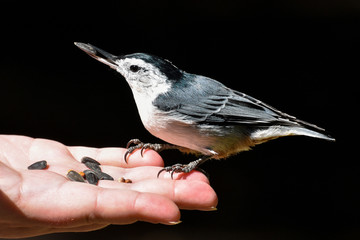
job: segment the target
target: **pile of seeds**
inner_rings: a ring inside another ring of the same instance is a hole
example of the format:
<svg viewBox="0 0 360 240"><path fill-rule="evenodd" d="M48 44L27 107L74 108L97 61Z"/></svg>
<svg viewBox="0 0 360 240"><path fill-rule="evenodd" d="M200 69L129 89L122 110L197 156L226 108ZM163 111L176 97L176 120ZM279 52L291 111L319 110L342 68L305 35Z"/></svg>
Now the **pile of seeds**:
<svg viewBox="0 0 360 240"><path fill-rule="evenodd" d="M113 181L114 179L113 177L106 173L101 170L100 163L94 159L89 157L82 157L81 161L88 169L78 172L73 170L69 170L66 176L69 180L79 182L87 182L90 184L97 185L100 179L101 180L109 180ZM48 168L47 161L43 160L34 163L29 166L28 167L29 170L42 169L46 169ZM126 179L122 177L118 180L119 182L128 183L132 183L131 179Z"/></svg>

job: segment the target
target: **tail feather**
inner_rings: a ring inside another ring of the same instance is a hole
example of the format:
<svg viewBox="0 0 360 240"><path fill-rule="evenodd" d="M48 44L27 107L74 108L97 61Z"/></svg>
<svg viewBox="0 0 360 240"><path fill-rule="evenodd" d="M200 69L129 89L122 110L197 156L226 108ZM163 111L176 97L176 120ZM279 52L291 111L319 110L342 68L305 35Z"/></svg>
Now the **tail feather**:
<svg viewBox="0 0 360 240"><path fill-rule="evenodd" d="M251 139L256 143L254 144L259 144L267 141L281 137L288 136L299 135L312 137L326 140L331 141L335 141L335 139L330 136L326 134L325 130L317 127L312 129L300 126L290 126L272 125L274 126L270 126L267 128L259 129L255 131L250 135Z"/></svg>
<svg viewBox="0 0 360 240"><path fill-rule="evenodd" d="M312 137L326 140L331 141L335 141L335 138L334 138L330 136L322 129L322 131L316 131L311 129L299 127L295 127L292 131L293 131L295 135L300 135Z"/></svg>

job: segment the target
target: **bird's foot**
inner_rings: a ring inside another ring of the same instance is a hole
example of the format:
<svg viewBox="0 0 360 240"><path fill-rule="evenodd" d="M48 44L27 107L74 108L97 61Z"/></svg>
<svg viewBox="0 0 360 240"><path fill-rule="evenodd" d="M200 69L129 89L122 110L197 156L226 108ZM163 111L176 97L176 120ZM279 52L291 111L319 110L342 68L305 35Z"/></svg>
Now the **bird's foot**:
<svg viewBox="0 0 360 240"><path fill-rule="evenodd" d="M133 139L128 142L126 147L127 149L126 153L125 151L124 159L127 164L127 159L128 155L132 154L135 150L140 149L141 151L141 155L143 158L143 154L144 150L151 149L157 152L161 152L162 150L169 149L174 149L178 148L177 146L169 144L160 144L144 143L138 139ZM130 146L133 145L134 143L134 146Z"/></svg>
<svg viewBox="0 0 360 240"><path fill-rule="evenodd" d="M198 167L198 166L206 161L211 158L210 156L206 156L204 157L199 159L191 162L188 164L175 164L171 166L164 167L163 169L158 172L157 176L158 178L163 171L171 173L171 179L173 179L173 174L176 173L188 173L192 171L193 170L197 170L201 172L207 176L208 178L208 174L202 169Z"/></svg>

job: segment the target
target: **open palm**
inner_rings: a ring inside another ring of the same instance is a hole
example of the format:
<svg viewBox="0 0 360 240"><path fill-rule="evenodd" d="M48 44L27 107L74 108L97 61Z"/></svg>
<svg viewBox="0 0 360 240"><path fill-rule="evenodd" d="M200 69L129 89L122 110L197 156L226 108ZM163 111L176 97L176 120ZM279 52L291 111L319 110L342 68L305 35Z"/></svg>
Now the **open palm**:
<svg viewBox="0 0 360 240"><path fill-rule="evenodd" d="M0 237L24 237L56 232L87 231L102 228L110 224L129 224L139 220L155 223L176 224L180 218L179 208L186 209L211 210L216 208L217 200L215 192L209 185L207 178L201 173L195 171L188 174L173 175L175 180L171 180L170 174L166 173L157 178L157 174L163 165L162 159L156 152L149 150L141 157L138 151L131 155L127 164L122 160L126 150L122 148L105 148L101 149L84 147L68 147L58 142L44 139L36 139L22 136L0 135ZM87 168L79 160L86 155L100 161L102 170L114 177L114 181L101 180L97 186L85 183L69 181L66 177L68 170L82 171ZM45 170L27 170L28 165L41 160L47 160L49 167ZM133 180L131 184L116 181L122 177Z"/></svg>

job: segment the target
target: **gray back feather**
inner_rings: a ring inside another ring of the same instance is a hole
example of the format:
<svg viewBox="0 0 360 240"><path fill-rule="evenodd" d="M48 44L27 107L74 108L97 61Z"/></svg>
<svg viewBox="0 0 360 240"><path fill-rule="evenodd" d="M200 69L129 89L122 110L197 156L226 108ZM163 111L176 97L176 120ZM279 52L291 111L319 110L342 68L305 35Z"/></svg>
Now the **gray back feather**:
<svg viewBox="0 0 360 240"><path fill-rule="evenodd" d="M250 127L267 127L272 125L293 126L308 128L317 131L323 132L325 130L312 124L299 120L272 107L258 100L240 92L228 88L219 82L207 77L184 73L184 79L174 82L171 90L167 93L160 95L154 100L153 104L164 111L170 111L174 114L180 114L184 120L191 121L198 124L219 125L247 125Z"/></svg>

